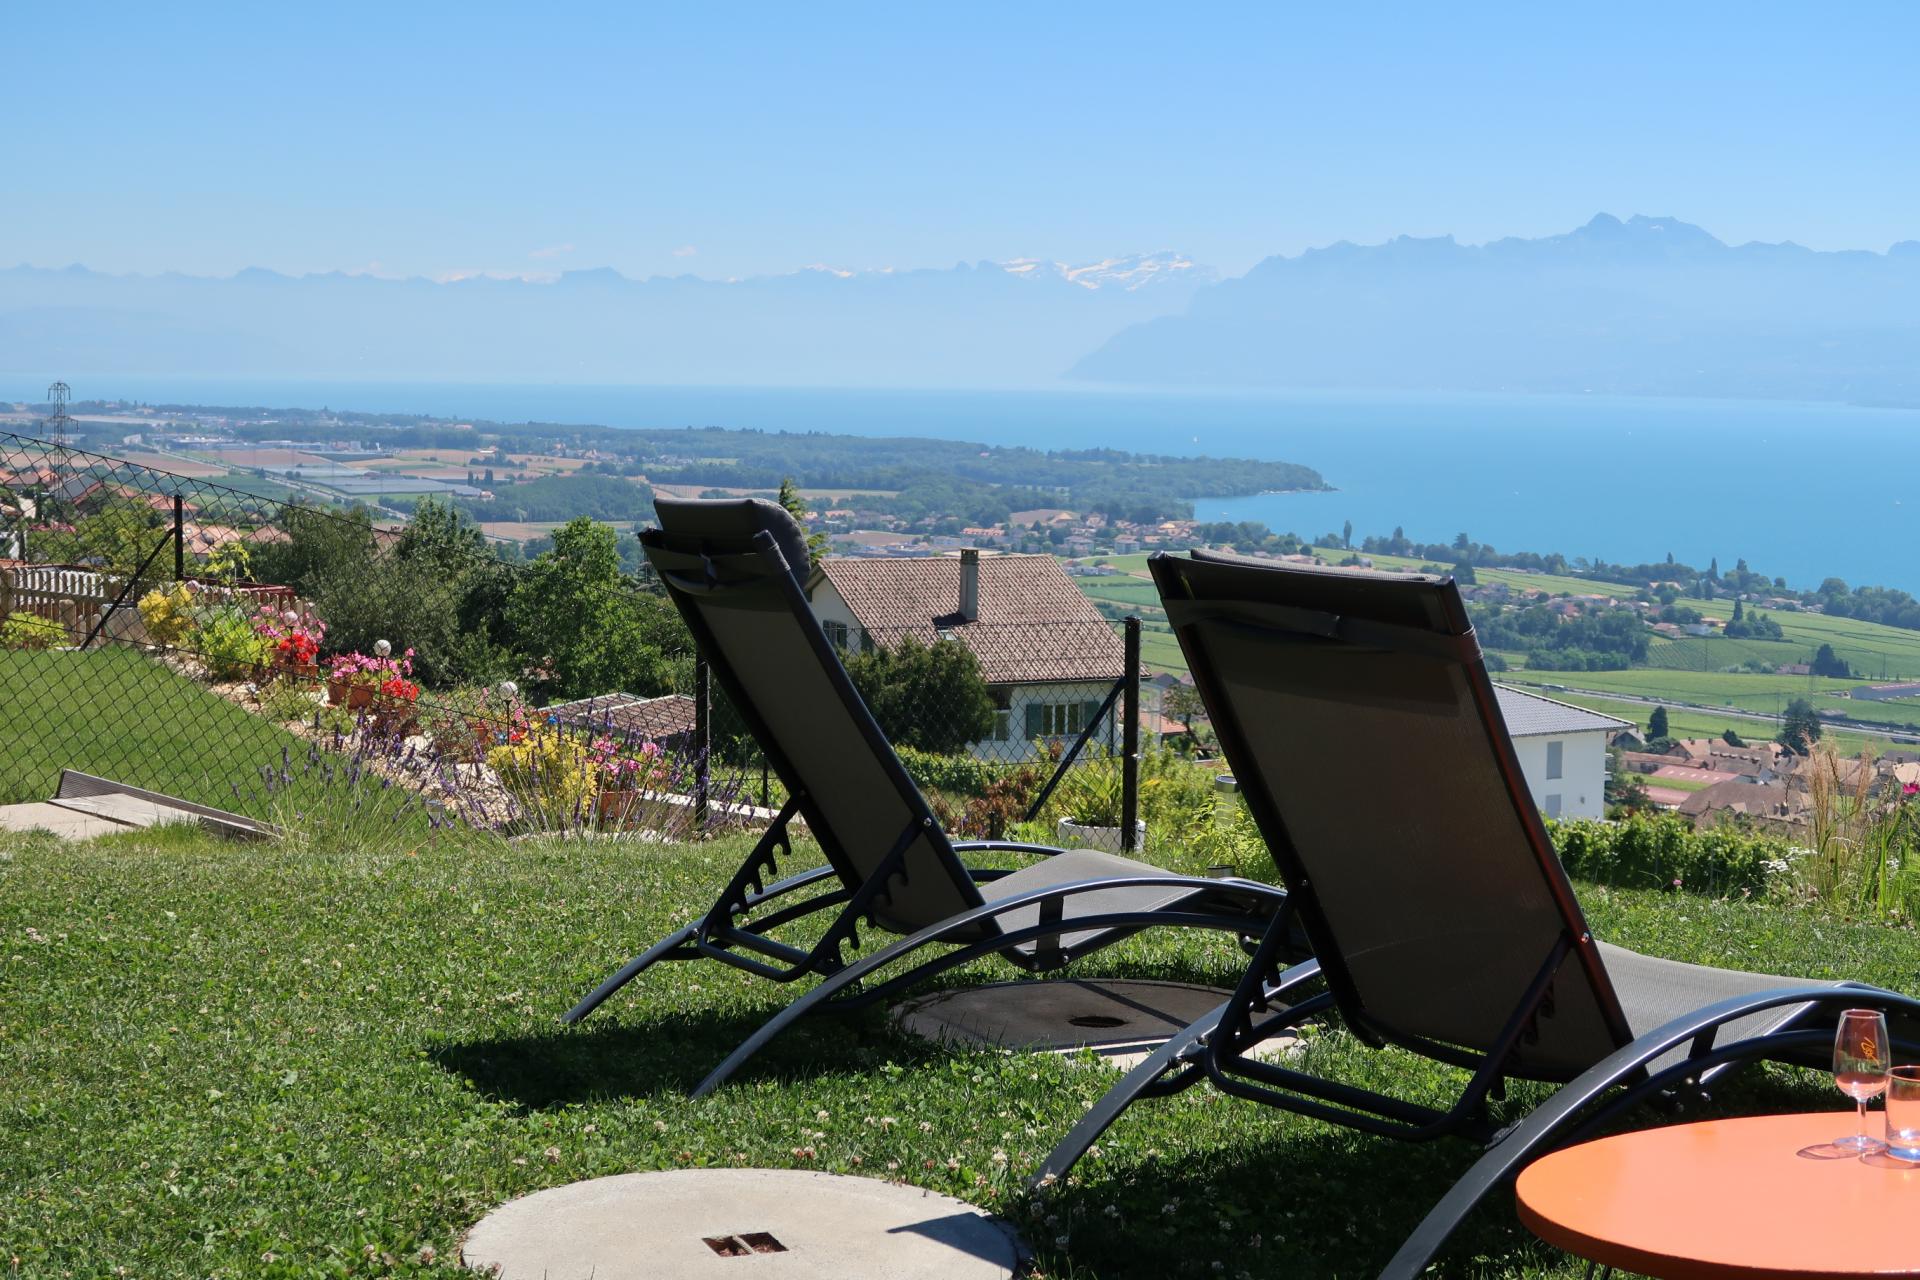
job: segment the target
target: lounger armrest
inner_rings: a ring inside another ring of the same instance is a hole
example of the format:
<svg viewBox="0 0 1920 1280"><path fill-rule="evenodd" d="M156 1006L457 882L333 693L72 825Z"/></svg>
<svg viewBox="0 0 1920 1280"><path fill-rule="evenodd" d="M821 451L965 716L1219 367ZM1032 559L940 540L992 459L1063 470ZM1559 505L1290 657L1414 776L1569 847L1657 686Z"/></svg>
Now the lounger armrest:
<svg viewBox="0 0 1920 1280"><path fill-rule="evenodd" d="M1449 1236L1486 1195L1510 1178L1535 1154L1544 1152L1591 1105L1616 1086L1628 1082L1651 1063L1673 1049L1711 1036L1722 1026L1744 1016L1790 1004L1861 1004L1920 1016L1920 1001L1862 983L1835 987L1777 988L1722 1000L1672 1020L1619 1049L1570 1082L1501 1137L1446 1193L1382 1271L1382 1280L1413 1280L1424 1271ZM1666 1075L1679 1068L1666 1068L1657 1074Z"/></svg>
<svg viewBox="0 0 1920 1280"><path fill-rule="evenodd" d="M1046 857L1068 852L1062 848L1015 841L968 841L955 843L952 847L956 853L979 852L1013 852Z"/></svg>

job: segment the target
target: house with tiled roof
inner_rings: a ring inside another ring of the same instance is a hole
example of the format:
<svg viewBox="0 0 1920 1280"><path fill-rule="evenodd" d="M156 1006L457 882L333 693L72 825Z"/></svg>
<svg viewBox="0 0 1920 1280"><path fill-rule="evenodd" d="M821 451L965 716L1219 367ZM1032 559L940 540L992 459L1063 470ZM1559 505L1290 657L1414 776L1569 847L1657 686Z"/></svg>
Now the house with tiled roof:
<svg viewBox="0 0 1920 1280"><path fill-rule="evenodd" d="M968 548L952 555L884 558L827 557L819 562L808 582L808 598L830 641L845 652L896 645L908 637L924 644L950 638L971 650L996 705L996 724L988 737L972 745L974 755L1003 761L1030 758L1036 741L1069 741L1090 723L1124 669L1123 640L1050 555L984 554ZM1100 740L1118 742L1114 716L1100 730Z"/></svg>
<svg viewBox="0 0 1920 1280"><path fill-rule="evenodd" d="M1604 818L1608 738L1631 723L1508 685L1495 685L1497 700L1535 804L1550 818Z"/></svg>

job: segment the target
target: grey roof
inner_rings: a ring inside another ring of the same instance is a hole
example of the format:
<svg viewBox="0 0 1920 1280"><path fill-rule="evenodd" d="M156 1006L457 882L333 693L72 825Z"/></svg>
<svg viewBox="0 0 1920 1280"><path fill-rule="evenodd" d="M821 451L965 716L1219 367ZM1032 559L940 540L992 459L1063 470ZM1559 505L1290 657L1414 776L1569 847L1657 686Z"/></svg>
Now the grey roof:
<svg viewBox="0 0 1920 1280"><path fill-rule="evenodd" d="M1632 722L1564 703L1535 693L1496 683L1497 699L1510 734L1513 738L1594 731L1610 731L1634 727Z"/></svg>

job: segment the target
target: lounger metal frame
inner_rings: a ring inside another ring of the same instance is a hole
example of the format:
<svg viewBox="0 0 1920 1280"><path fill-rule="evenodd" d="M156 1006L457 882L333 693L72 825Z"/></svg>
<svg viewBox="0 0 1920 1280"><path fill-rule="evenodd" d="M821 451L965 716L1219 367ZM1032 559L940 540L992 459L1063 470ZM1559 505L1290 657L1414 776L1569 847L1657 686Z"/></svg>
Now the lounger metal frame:
<svg viewBox="0 0 1920 1280"><path fill-rule="evenodd" d="M980 902L975 886L1012 873L1004 868L968 868L953 854L986 852L1052 856L1061 849L1010 841L947 842L920 792L898 761L818 626L803 627L813 656L854 715L863 740L914 815L875 872L863 877L837 847L835 834L812 808L787 751L743 690L735 671L697 610L676 599L701 651L774 770L790 788L790 797L709 909L621 967L564 1016L574 1024L655 963L711 959L783 984L812 974L826 979L782 1010L701 1082L694 1096L708 1094L781 1030L809 1012L863 1007L961 964L995 953L1026 972L1049 972L1142 929L1168 927L1222 930L1250 940L1278 920L1278 946L1299 937L1284 889L1250 880L1167 876L1109 877L1058 884L1001 901ZM770 533L756 533L749 552L687 552L659 529L640 535L647 554L672 593L695 597L775 583L789 609L811 619L811 609ZM875 930L874 905L895 878L907 876L906 854L923 835L930 835L943 870L965 884L977 904L850 963L847 951L859 948L862 921ZM1076 916L1061 925L1065 902L1082 894L1135 886L1190 889L1197 896L1174 908ZM830 863L775 881L780 862L792 854L790 823L803 816ZM781 925L838 908L820 939L805 950L771 936ZM932 944L957 946L875 984L866 980ZM1008 912L1038 906L1039 922L1014 931L1001 930L993 922ZM748 583L723 583L720 571L751 571ZM1062 934L1094 935L1078 945L1062 945ZM1030 953L1015 949L1028 941L1041 944Z"/></svg>

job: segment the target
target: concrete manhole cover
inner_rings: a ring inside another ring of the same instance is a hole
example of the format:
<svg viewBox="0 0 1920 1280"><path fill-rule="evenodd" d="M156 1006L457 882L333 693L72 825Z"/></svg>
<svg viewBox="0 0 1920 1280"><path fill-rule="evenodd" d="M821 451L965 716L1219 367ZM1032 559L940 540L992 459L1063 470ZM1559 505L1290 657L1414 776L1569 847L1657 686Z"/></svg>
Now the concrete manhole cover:
<svg viewBox="0 0 1920 1280"><path fill-rule="evenodd" d="M900 1003L893 1008L894 1019L907 1032L939 1043L999 1047L1064 1054L1089 1048L1122 1070L1136 1064L1172 1035L1225 1001L1231 992L1199 985L1145 980L1046 980L1009 982L936 993ZM1296 1038L1284 1035L1262 1045L1256 1056L1269 1057L1285 1054Z"/></svg>
<svg viewBox="0 0 1920 1280"><path fill-rule="evenodd" d="M793 1170L717 1169L635 1173L591 1180L538 1192L501 1206L476 1224L461 1247L464 1265L511 1280L685 1280L766 1275L789 1277L873 1277L879 1280L1007 1280L1015 1274L1020 1249L1010 1230L970 1204L920 1189L869 1179Z"/></svg>

